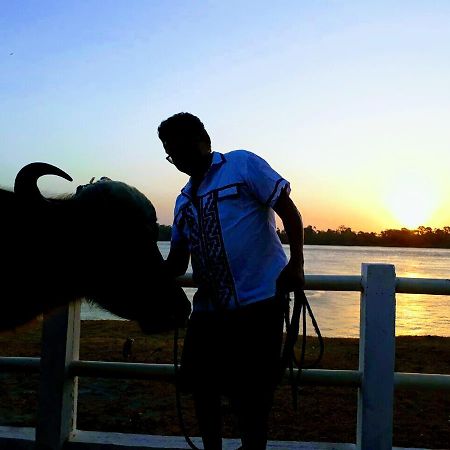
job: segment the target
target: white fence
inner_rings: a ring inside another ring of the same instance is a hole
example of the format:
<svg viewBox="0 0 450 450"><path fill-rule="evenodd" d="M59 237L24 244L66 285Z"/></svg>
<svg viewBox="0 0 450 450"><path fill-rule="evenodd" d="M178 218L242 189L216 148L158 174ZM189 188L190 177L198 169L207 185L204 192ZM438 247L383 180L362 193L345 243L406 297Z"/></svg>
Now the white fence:
<svg viewBox="0 0 450 450"><path fill-rule="evenodd" d="M363 264L361 276L334 276L312 275L306 276L306 290L361 291L359 361L359 371L304 369L301 378L302 383L336 386L353 386L358 388L357 441L353 446L345 444L322 448L374 450L392 450L393 397L394 388L409 387L432 389L450 390L450 375L394 373L395 351L395 293L450 295L450 280L396 278L394 265L381 264ZM64 448L97 449L108 449L114 443L120 446L115 448L188 448L183 446L167 447L162 440L148 439L144 436L127 439L126 435L104 432L105 439L99 440L95 433L80 432L76 427L77 405L77 381L79 376L152 379L173 379L174 371L172 365L160 364L116 363L79 360L80 312L80 302L66 306L57 316L44 319L41 358L0 357L0 371L40 372L40 384L38 417L36 430L0 427L0 448L15 449L35 448L49 450L56 450ZM317 448L304 443L294 443L296 449ZM190 277L182 277L183 286L193 286ZM291 448L292 443L285 443L283 448Z"/></svg>

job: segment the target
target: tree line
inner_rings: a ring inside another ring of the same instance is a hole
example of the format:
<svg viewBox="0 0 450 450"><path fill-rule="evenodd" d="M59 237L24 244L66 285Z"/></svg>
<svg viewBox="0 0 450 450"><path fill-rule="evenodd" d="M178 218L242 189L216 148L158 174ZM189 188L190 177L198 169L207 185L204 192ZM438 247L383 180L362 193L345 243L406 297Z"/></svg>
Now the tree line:
<svg viewBox="0 0 450 450"><path fill-rule="evenodd" d="M305 244L312 245L364 246L416 247L419 248L450 248L450 226L432 229L431 227L420 226L416 229L400 228L402 229L390 229L384 230L379 233L372 232L354 231L349 227L342 225L335 230L330 229L324 230L319 230L315 227L310 225L304 229ZM159 225L159 240L164 241L170 241L172 227L167 225ZM287 244L288 240L285 230L276 229L282 243Z"/></svg>
<svg viewBox="0 0 450 450"><path fill-rule="evenodd" d="M354 231L349 227L343 225L334 230L330 229L326 230L318 230L311 225L305 228L305 244L316 245L369 246L411 247L422 248L450 248L450 226L433 229L430 227L420 226L416 229L400 228L402 229L390 229L384 230L379 233L372 232ZM288 239L284 230L277 230L283 243L288 243Z"/></svg>

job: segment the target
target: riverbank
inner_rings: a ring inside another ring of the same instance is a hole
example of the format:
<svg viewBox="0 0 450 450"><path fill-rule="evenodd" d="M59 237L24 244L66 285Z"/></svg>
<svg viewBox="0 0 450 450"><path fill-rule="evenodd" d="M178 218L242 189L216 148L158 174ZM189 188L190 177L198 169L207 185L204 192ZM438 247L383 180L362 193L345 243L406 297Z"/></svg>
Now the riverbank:
<svg viewBox="0 0 450 450"><path fill-rule="evenodd" d="M181 435L176 416L173 384L166 382L81 378L79 382L78 429L154 434ZM299 400L299 411L293 411L289 385L278 389L271 418L270 439L339 442L355 442L357 393L356 389L319 387L307 387L302 389ZM448 392L430 392L411 390L396 391L394 418L394 445L404 447L449 448L450 436L450 396ZM172 362L173 338L171 333L149 336L142 335L135 323L123 321L82 321L80 359L112 361L124 361L122 354L123 343L128 336L134 338L132 362L157 363L168 363ZM432 336L416 337L397 337L396 348L396 371L409 372L450 374L450 339ZM0 425L34 426L37 397L38 375L0 374ZM12 332L0 334L0 356L39 356L40 323ZM358 369L358 340L347 338L325 338L325 353L320 368L335 369ZM191 434L198 435L191 400L186 396L184 403L186 422ZM236 436L228 405L224 403L225 424L224 436ZM317 349L317 341L311 338L308 345L311 359Z"/></svg>
<svg viewBox="0 0 450 450"><path fill-rule="evenodd" d="M416 248L433 248L450 249L450 227L445 225L442 229L420 226L416 229L409 229L405 228L397 229L388 229L377 232L355 231L350 228L343 225L336 229L319 230L313 226L309 225L304 228L304 245L344 246L385 247ZM162 242L168 242L171 238L171 225L159 225L159 235L158 240ZM286 232L278 229L277 233L280 239L283 244L288 244L289 242Z"/></svg>

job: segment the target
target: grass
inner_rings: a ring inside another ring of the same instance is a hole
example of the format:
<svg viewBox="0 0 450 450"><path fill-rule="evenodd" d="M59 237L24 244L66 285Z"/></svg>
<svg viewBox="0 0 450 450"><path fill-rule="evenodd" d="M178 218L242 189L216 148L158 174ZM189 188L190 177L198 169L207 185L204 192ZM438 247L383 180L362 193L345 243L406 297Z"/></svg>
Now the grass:
<svg viewBox="0 0 450 450"><path fill-rule="evenodd" d="M80 378L79 383L78 418L77 425L78 429L152 434L181 435L176 416L174 387L171 382ZM357 389L307 386L301 389L298 411L293 411L290 386L282 386L277 390L270 426L270 439L339 442L355 442ZM394 422L394 445L404 447L448 448L450 440L450 396L448 392L407 390L398 390L395 395ZM81 330L80 360L123 361L122 346L128 336L134 338L132 362L172 363L172 337L170 333L148 336L142 334L135 323L123 321L84 321ZM450 339L433 336L415 337L397 337L396 344L396 371L409 372L450 374ZM0 374L0 425L35 426L36 420L38 375ZM31 326L11 332L0 334L0 355L5 356L40 356L40 325L37 321ZM320 367L330 369L358 369L358 339L325 338L325 353ZM186 395L183 402L187 426L191 435L198 435L191 399ZM236 428L228 404L224 400L224 437L236 437ZM310 337L307 344L313 358L318 342Z"/></svg>

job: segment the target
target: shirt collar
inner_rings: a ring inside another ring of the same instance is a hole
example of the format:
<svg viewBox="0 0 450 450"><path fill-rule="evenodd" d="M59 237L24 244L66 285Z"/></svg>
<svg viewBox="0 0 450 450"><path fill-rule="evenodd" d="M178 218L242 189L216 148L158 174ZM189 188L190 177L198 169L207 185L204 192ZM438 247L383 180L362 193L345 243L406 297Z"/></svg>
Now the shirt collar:
<svg viewBox="0 0 450 450"><path fill-rule="evenodd" d="M223 154L219 152L213 151L212 156L211 164L206 173L201 183L205 180L212 171L217 170L220 166L226 162L226 158ZM192 182L190 178L187 184L182 188L181 193L191 199L191 194Z"/></svg>

